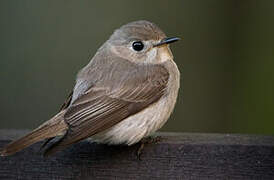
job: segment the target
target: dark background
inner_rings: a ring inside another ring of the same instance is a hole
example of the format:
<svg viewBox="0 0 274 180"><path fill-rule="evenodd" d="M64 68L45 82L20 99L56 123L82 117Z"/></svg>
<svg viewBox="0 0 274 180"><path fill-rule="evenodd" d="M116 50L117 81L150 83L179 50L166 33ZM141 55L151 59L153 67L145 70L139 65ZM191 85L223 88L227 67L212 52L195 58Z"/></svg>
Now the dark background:
<svg viewBox="0 0 274 180"><path fill-rule="evenodd" d="M170 36L179 36L185 39L171 46L176 62L182 74L182 83L176 108L171 118L161 130L168 131L200 132L243 133L274 134L273 91L274 83L274 1L268 0L255 1L237 0L210 0L168 1L164 0L150 1L145 0L131 1L36 1L15 1L1 0L0 5L0 115L0 128L34 128L55 114L74 85L75 76L78 70L88 63L90 59L103 42L107 40L113 31L122 25L131 21L145 19L157 24Z"/></svg>

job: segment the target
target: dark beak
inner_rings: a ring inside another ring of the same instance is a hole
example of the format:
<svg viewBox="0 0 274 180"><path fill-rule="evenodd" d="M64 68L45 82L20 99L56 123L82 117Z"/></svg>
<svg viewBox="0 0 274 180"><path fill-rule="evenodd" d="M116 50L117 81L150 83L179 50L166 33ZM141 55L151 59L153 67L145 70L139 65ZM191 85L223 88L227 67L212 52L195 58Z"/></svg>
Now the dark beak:
<svg viewBox="0 0 274 180"><path fill-rule="evenodd" d="M158 43L153 46L154 47L160 46L165 44L169 44L177 41L181 39L177 37L171 37L169 38L165 38L163 39Z"/></svg>

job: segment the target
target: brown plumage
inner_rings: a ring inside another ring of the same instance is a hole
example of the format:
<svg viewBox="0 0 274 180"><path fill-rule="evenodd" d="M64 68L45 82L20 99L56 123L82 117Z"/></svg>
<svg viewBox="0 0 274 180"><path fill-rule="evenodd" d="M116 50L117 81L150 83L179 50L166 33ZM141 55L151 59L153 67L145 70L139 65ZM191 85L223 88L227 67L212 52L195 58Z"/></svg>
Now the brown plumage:
<svg viewBox="0 0 274 180"><path fill-rule="evenodd" d="M117 88L117 84L113 81L106 82L103 86L93 86L83 95L79 98L69 107L64 115L65 121L69 125L70 129L60 142L46 151L46 155L49 155L59 150L61 150L67 146L105 130L111 127L129 116L138 112L156 101L165 93L165 89L168 81L168 73L162 66L154 65L151 67L131 67L133 68ZM117 68L121 68L120 66L116 66ZM119 69L116 70L118 73Z"/></svg>
<svg viewBox="0 0 274 180"><path fill-rule="evenodd" d="M176 99L179 86L179 72L175 64L172 59L172 55L167 45L162 46L165 35L157 26L147 21L137 21L123 26L118 30L116 30L109 40L99 49L88 65L79 72L74 89L62 107L60 112L55 116L27 135L9 144L1 151L1 155L10 155L32 144L44 139L48 139L43 146L45 145L56 136L63 136L59 140L53 143L45 152L46 155L50 155L65 148L70 145L84 139L98 135L98 139L111 144L117 144L121 143L130 144L138 142L140 138L148 135L161 127L167 119L173 109ZM154 113L152 110L150 114L155 113L163 108L163 112L165 112L158 122L150 122L141 123L142 127L146 123L149 128L133 127L128 127L128 120L132 121L132 124L136 123L140 124L144 115L140 112L157 106ZM136 38L147 43L147 48L137 53L126 44L131 44ZM111 133L115 132L115 127L120 128L126 126L115 138ZM161 47L156 47L155 44L161 42ZM145 132L134 131L139 128ZM166 108L164 103L169 103ZM109 133L112 135L106 134L104 137L104 133Z"/></svg>
<svg viewBox="0 0 274 180"><path fill-rule="evenodd" d="M34 143L35 143L44 139L53 137L57 136L66 131L68 127L63 118L65 111L62 111L59 113L51 119L43 124L33 131L25 136L9 144L2 150L1 151L1 155L4 156L10 155L23 149Z"/></svg>

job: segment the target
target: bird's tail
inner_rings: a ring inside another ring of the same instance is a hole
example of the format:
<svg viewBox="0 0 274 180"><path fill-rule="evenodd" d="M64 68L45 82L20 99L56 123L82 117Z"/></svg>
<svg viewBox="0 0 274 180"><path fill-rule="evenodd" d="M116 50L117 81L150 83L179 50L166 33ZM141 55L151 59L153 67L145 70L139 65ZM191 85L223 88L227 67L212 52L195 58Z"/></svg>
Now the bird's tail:
<svg viewBox="0 0 274 180"><path fill-rule="evenodd" d="M66 131L68 127L63 117L65 112L64 110L60 112L55 116L25 136L19 139L12 142L6 146L0 151L0 155L2 156L6 156L11 155L35 143L44 139L53 137L61 135Z"/></svg>

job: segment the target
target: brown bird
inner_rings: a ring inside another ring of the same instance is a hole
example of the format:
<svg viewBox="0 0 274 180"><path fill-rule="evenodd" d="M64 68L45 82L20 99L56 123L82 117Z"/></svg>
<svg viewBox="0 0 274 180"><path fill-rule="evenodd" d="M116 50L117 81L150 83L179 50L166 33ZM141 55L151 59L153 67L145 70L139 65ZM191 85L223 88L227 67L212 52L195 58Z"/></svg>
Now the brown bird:
<svg viewBox="0 0 274 180"><path fill-rule="evenodd" d="M153 23L146 21L136 21L127 24L116 30L106 42L101 46L88 64L78 73L75 86L72 92L59 113L25 136L9 144L1 150L0 154L3 156L11 155L36 142L47 139L45 144L57 136L62 136L59 140L54 143L46 150L45 154L50 155L84 139L89 138L100 143L113 144L122 144L131 145L137 143L143 138L148 136L163 126L173 111L176 101L179 87L180 75L179 71L174 61L168 44L180 39L175 37L167 38L163 31Z"/></svg>

